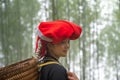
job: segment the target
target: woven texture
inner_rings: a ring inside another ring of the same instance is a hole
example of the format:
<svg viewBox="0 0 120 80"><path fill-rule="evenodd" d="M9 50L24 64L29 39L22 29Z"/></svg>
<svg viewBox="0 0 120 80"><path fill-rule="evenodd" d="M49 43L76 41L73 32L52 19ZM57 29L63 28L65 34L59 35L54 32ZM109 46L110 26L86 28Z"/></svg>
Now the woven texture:
<svg viewBox="0 0 120 80"><path fill-rule="evenodd" d="M0 80L37 80L38 76L38 72L37 61L35 58L30 58L16 63L14 64L12 64L8 66L0 68Z"/></svg>

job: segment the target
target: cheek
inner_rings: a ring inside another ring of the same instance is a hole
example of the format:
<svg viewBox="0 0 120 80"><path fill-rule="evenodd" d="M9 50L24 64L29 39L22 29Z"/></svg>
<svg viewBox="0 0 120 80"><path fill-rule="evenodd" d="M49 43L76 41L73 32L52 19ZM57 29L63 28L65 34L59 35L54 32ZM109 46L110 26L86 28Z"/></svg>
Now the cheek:
<svg viewBox="0 0 120 80"><path fill-rule="evenodd" d="M64 47L63 46L59 46L54 48L55 53L61 53L62 50L63 52Z"/></svg>
<svg viewBox="0 0 120 80"><path fill-rule="evenodd" d="M57 48L60 50L62 50L66 48L64 47L66 46L62 45Z"/></svg>
<svg viewBox="0 0 120 80"><path fill-rule="evenodd" d="M62 50L62 48L60 47L56 47L55 50L56 51L58 52Z"/></svg>

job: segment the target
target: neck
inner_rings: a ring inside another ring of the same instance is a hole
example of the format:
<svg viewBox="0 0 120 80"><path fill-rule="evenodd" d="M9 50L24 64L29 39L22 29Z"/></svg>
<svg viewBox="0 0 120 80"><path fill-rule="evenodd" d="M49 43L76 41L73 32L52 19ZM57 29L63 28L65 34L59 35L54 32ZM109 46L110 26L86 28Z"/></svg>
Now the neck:
<svg viewBox="0 0 120 80"><path fill-rule="evenodd" d="M47 53L47 55L45 56L50 57L58 61L59 59L60 58L56 56L51 53Z"/></svg>

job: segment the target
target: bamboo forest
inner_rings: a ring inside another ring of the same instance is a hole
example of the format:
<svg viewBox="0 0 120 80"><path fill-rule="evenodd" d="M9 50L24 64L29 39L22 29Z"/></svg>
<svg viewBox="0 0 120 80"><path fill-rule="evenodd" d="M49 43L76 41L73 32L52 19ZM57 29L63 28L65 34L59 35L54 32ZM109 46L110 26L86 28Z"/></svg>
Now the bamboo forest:
<svg viewBox="0 0 120 80"><path fill-rule="evenodd" d="M76 73L80 80L120 80L120 41L120 8L120 0L0 0L0 67L3 67L20 61L29 58L33 56L35 56L35 49L36 33L36 29L39 23L43 21L51 21L60 19L64 20L68 20L82 26L83 31L81 36L79 39L70 42L70 48L67 56L65 59L64 57L60 59L61 62L65 67L68 70Z"/></svg>

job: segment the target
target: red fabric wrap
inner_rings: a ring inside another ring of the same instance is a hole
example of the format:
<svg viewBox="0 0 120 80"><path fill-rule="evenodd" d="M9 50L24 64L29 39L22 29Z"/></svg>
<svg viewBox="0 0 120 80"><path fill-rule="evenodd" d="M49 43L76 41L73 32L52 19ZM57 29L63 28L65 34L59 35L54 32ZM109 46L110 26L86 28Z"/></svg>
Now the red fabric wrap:
<svg viewBox="0 0 120 80"><path fill-rule="evenodd" d="M38 44L38 40L42 41L41 42L42 47L43 45L43 49L41 50L43 50L40 54L44 56L45 55L45 51L46 47L45 45L47 42L51 42L55 44L61 42L63 40L68 39L73 40L77 39L80 35L82 31L82 30L81 26L79 26L71 22L63 20L56 20L58 21L43 22L40 23L38 27L38 30L41 34L42 32L41 37L39 34L36 42L36 50L37 52ZM42 37L46 37L51 39L53 41L49 41L49 39L46 43L46 40L42 40Z"/></svg>

